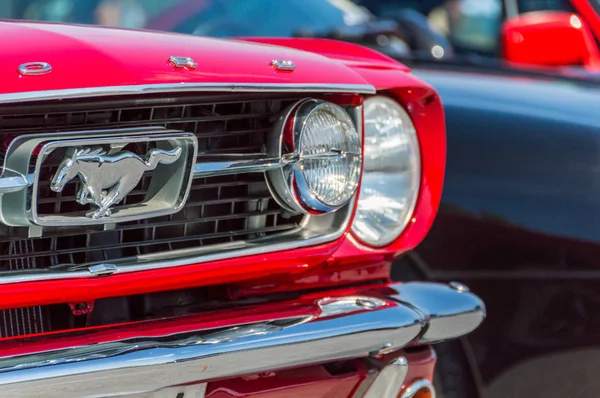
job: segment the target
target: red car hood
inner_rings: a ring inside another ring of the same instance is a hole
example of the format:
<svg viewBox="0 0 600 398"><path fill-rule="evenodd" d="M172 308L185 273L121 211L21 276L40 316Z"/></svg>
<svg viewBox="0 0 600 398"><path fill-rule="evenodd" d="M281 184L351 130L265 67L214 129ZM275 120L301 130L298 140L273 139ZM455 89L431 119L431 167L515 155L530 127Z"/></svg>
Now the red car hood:
<svg viewBox="0 0 600 398"><path fill-rule="evenodd" d="M289 84L312 85L363 85L368 84L362 77L339 61L308 52L283 47L237 41L204 38L186 35L47 23L1 21L0 26L0 37L4 38L1 51L4 60L0 64L0 74L3 78L0 93L7 93L92 87L175 83ZM19 65L29 62L46 62L52 65L52 72L44 75L24 76L18 72ZM199 64L196 70L176 69L167 62L170 56L192 57ZM276 71L270 65L271 60L292 60L297 66L293 72Z"/></svg>

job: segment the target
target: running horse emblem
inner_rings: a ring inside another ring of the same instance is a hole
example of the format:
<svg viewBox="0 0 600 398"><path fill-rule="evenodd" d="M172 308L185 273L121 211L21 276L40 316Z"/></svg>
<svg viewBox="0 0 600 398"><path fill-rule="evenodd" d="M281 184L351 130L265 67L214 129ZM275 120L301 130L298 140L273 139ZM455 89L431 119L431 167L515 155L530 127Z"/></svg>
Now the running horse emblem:
<svg viewBox="0 0 600 398"><path fill-rule="evenodd" d="M178 147L170 151L158 149L151 149L144 159L136 154L128 151L121 151L115 154L108 154L102 149L71 149L60 164L56 173L52 179L50 187L54 192L61 192L67 183L78 175L81 182L76 198L77 203L84 205L89 204L94 205L98 208L85 214L94 220L112 215L111 207L122 201L136 186L146 171L154 170L160 164L171 164L177 161L181 155L183 149Z"/></svg>

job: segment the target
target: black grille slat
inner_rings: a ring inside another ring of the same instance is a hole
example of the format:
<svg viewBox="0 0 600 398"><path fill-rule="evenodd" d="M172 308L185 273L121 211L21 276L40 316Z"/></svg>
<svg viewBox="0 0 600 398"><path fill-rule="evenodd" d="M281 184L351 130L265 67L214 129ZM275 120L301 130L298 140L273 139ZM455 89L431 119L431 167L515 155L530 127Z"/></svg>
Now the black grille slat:
<svg viewBox="0 0 600 398"><path fill-rule="evenodd" d="M22 308L0 310L0 337L10 337L28 334L42 333L48 329L48 319L42 315L46 311L40 306ZM9 269L13 271L35 269L36 260L33 254L33 244L29 241L19 241L9 243L9 252L16 254L7 261L9 265Z"/></svg>
<svg viewBox="0 0 600 398"><path fill-rule="evenodd" d="M199 118L177 118L177 123L198 123L216 121L241 120L246 120L253 117L271 118L279 115L277 114L256 114L252 115L237 115L232 117L224 118L218 116L214 116ZM0 125L1 130L8 133L21 130L26 127L29 132L47 131L48 126L43 123L37 123L35 118L29 122L31 124L23 123L12 128L8 128L1 124ZM133 120L131 121L123 122L119 121L104 123L102 123L103 128L111 128L138 127L141 121ZM169 119L156 119L152 120L148 119L149 124L155 126L159 126L173 122ZM87 127L91 125L97 126L97 123L87 123L87 118L79 125ZM70 127L78 125L80 124L72 123L69 125L64 124L64 127ZM111 118L108 114L106 118ZM39 126L34 125L39 124Z"/></svg>
<svg viewBox="0 0 600 398"><path fill-rule="evenodd" d="M110 250L117 250L121 249L143 247L151 245L155 245L186 242L190 241L199 242L198 246L202 246L202 241L248 235L248 230L244 230L207 234L200 238L195 236L175 238L155 239L151 241L125 243L117 245L111 245ZM21 259L27 259L53 255L60 256L67 255L71 256L77 254L100 252L95 246L83 246L72 249L41 251L35 253L22 255L4 256L1 261L10 260L14 261ZM270 233L290 230L288 226L282 225L251 231L254 233ZM75 264L82 263L75 260L75 257L71 257L65 264Z"/></svg>
<svg viewBox="0 0 600 398"><path fill-rule="evenodd" d="M102 261L114 261L139 255L232 242L249 240L289 231L300 227L301 216L286 217L283 210L272 198L263 175L258 172L225 176L193 179L187 203L181 211L173 215L117 224L114 230L103 231L101 226L46 228L41 238L25 238L23 230L12 227L0 227L0 271L11 269L9 264L17 259L31 262L37 269ZM155 97L141 96L129 99L94 99L86 101L64 101L53 106L42 103L38 106L23 107L12 105L0 107L0 138L39 132L61 132L145 127L161 127L195 133L198 139L198 161L230 154L261 155L265 153L266 136L283 110L303 97L286 94L270 94L270 98L248 94L236 94L234 99L229 95ZM67 183L60 194L49 190L50 181L64 155L56 152L43 162L38 189L38 215L81 214L90 209L75 202L80 182L77 178ZM122 204L135 204L143 201L150 184L151 173L147 173ZM10 250L11 245L25 243L34 249L29 253L20 253ZM141 154L146 154L150 147L140 144L130 144L125 149Z"/></svg>

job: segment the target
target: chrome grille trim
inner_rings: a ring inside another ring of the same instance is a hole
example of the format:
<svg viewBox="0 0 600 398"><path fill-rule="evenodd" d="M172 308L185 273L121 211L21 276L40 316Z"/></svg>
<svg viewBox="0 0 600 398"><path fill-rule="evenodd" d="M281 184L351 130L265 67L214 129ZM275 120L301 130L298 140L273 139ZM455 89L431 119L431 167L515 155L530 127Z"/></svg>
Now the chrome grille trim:
<svg viewBox="0 0 600 398"><path fill-rule="evenodd" d="M219 156L227 160L195 163L193 178L200 178L242 173L259 172L263 172L282 167L285 163L282 159L276 158L272 158L266 155L252 155L224 154ZM26 189L33 185L33 174L26 176L14 171L0 168L0 194L15 192Z"/></svg>
<svg viewBox="0 0 600 398"><path fill-rule="evenodd" d="M264 172L282 167L286 164L282 158L273 158L266 155L246 155L232 154L221 156L228 160L208 162L200 162L195 164L194 171L194 178L199 178L211 176L232 174L254 172Z"/></svg>
<svg viewBox="0 0 600 398"><path fill-rule="evenodd" d="M342 93L375 94L376 90L374 86L366 84L316 84L276 83L272 84L262 83L173 83L169 84L131 85L80 88L0 94L0 104L50 100L58 99L62 100L67 99L125 95L196 92L236 92L259 93Z"/></svg>

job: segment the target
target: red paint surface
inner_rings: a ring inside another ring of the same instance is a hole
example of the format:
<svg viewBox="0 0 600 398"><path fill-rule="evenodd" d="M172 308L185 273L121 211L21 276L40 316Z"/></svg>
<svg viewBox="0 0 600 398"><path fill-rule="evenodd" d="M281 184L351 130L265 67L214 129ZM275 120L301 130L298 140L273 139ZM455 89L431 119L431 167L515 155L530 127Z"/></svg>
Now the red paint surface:
<svg viewBox="0 0 600 398"><path fill-rule="evenodd" d="M288 277L297 273L304 273L308 269L323 263L339 245L339 241L315 247L243 257L207 263L193 264L185 266L124 274L116 274L108 277L11 284L3 285L0 291L0 309L57 303L62 303L88 301L99 298L139 294L151 292L215 285L262 278L269 276L276 279Z"/></svg>
<svg viewBox="0 0 600 398"><path fill-rule="evenodd" d="M286 398L290 397L299 398L345 398L350 397L353 391L363 379L367 369L360 361L354 361L363 366L361 370L337 376L332 375L322 366L315 366L271 373L261 377L230 379L209 384L206 396L208 398Z"/></svg>
<svg viewBox="0 0 600 398"><path fill-rule="evenodd" d="M431 347L422 347L420 351L404 355L408 358L409 365L408 372L404 384L405 387L417 380L421 379L425 379L433 382L434 371L437 359L435 352Z"/></svg>
<svg viewBox="0 0 600 398"><path fill-rule="evenodd" d="M0 37L11 38L2 42L2 53L10 56L0 66L0 75L3 79L0 93L8 93L60 89L130 85L177 83L258 83L281 84L289 83L304 84L367 84L362 78L339 62L311 53L278 47L186 35L105 28L90 26L77 26L47 23L17 22L0 22ZM38 76L21 76L16 69L22 63L40 61L51 63L53 69L51 73ZM167 62L172 55L193 57L199 64L196 70L176 69ZM280 73L269 66L272 59L292 59L297 66L293 73Z"/></svg>
<svg viewBox="0 0 600 398"><path fill-rule="evenodd" d="M600 61L600 53L595 42L593 34L585 20L570 13L564 12L540 12L538 13L527 13L507 21L503 26L503 52L506 59L511 62L533 65L548 66L583 65L589 68L599 67ZM572 18L578 18L582 25L578 28L572 24Z"/></svg>
<svg viewBox="0 0 600 398"><path fill-rule="evenodd" d="M600 16L590 3L590 0L570 0L571 4L576 11L578 17L582 20L584 33L587 49L587 53L583 61L583 65L588 69L596 73L600 67L600 51L596 42L600 39ZM529 54L521 54L529 58L534 58L532 64L543 65L549 65L538 61L546 58L550 55L557 53L557 48L571 45L568 37L557 32L554 35L545 30L543 26L539 26L539 34L545 36L545 41L549 46L540 46L536 49L531 49ZM502 35L510 41L510 31L514 26L519 24L523 17L513 19L506 22L504 29L509 29L509 34ZM559 14L555 12L550 11L530 14L533 18L546 14L550 16ZM503 43L504 51L515 51L514 46L509 43ZM561 43L560 47L555 43ZM511 47L507 49L507 45Z"/></svg>
<svg viewBox="0 0 600 398"><path fill-rule="evenodd" d="M379 281L389 281L391 262L385 261L361 264L354 264L348 261L347 263L330 266L324 265L318 268L308 270L303 273L281 278L274 278L270 277L257 280L244 281L240 283L233 284L230 289L230 298L237 299L252 296L261 296L287 292L329 288L335 286L340 286Z"/></svg>
<svg viewBox="0 0 600 398"><path fill-rule="evenodd" d="M356 360L351 362L350 369L356 369L340 375L333 375L323 366L314 366L247 377L227 380L210 383L207 392L207 398L286 398L290 397L299 398L351 398L356 390L367 378L367 374L377 371L372 367L368 366L366 362ZM406 357L409 364L408 373L403 386L404 387L419 379L433 380L436 357L434 351L429 347L423 347L420 351L407 353L399 351L386 356L381 362L387 363L400 356Z"/></svg>

